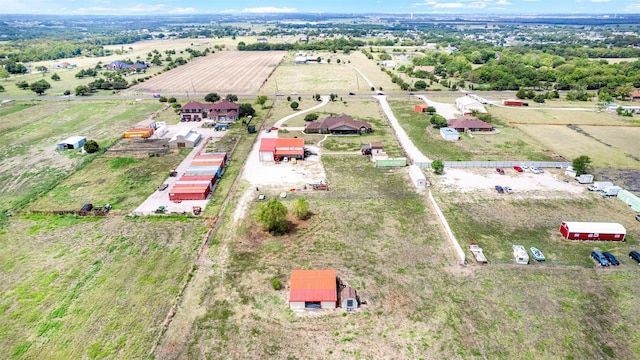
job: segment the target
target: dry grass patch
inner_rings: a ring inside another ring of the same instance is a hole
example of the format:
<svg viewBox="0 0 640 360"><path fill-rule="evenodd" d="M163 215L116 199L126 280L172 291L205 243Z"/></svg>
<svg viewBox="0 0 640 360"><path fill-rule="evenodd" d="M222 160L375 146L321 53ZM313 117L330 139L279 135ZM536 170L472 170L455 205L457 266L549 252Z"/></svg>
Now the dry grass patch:
<svg viewBox="0 0 640 360"><path fill-rule="evenodd" d="M639 168L638 160L628 156L627 154L634 153L628 148L620 148L629 142L620 144L613 138L603 138L599 139L592 136L588 136L585 132L580 131L581 126L574 129L565 126L539 125L520 125L519 127L524 132L530 135L546 147L563 156L568 159L572 159L582 155L588 155L592 160L594 166L599 167L624 168ZM609 135L613 132L604 132L603 135ZM616 128L619 132L622 128Z"/></svg>
<svg viewBox="0 0 640 360"><path fill-rule="evenodd" d="M623 125L629 124L623 118L613 113L576 110L550 110L539 108L519 108L497 107L493 107L488 109L490 113L502 119L507 123L520 124L560 125ZM550 107L555 106L554 104L544 105Z"/></svg>

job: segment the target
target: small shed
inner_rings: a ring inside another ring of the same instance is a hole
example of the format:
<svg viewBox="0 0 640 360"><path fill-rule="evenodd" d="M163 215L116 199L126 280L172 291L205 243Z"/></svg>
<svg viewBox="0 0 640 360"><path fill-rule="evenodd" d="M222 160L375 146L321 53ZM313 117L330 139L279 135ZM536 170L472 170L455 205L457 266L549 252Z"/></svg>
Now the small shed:
<svg viewBox="0 0 640 360"><path fill-rule="evenodd" d="M419 104L414 106L414 111L422 113L427 111L425 110L429 107L428 104L424 103L426 104Z"/></svg>
<svg viewBox="0 0 640 360"><path fill-rule="evenodd" d="M586 240L621 241L625 241L626 231L623 225L616 223L588 222L574 222L562 221L559 231L565 239L574 240Z"/></svg>
<svg viewBox="0 0 640 360"><path fill-rule="evenodd" d="M290 281L289 308L294 309L332 309L336 308L337 302L337 279L335 270L292 270Z"/></svg>
<svg viewBox="0 0 640 360"><path fill-rule="evenodd" d="M86 137L82 136L72 136L58 143L57 144L57 150L77 149L84 145L87 141Z"/></svg>
<svg viewBox="0 0 640 360"><path fill-rule="evenodd" d="M444 140L449 141L455 141L460 140L460 136L459 132L455 129L447 127L439 128L440 132L440 133Z"/></svg>
<svg viewBox="0 0 640 360"><path fill-rule="evenodd" d="M346 311L351 312L355 310L359 305L357 294L355 289L347 285L341 289L340 293L340 297L341 307L345 309Z"/></svg>
<svg viewBox="0 0 640 360"><path fill-rule="evenodd" d="M157 126L155 120L151 119L147 119L138 123L135 127L138 128L151 128L156 129Z"/></svg>
<svg viewBox="0 0 640 360"><path fill-rule="evenodd" d="M412 181L416 187L417 188L425 188L428 186L428 182L424 174L420 168L416 165L410 165L409 168L409 174Z"/></svg>

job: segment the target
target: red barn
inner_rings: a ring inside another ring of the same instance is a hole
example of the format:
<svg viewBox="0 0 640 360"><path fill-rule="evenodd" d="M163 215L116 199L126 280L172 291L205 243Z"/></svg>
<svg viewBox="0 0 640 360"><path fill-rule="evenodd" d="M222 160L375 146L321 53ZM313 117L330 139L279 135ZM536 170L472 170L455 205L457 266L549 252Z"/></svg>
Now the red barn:
<svg viewBox="0 0 640 360"><path fill-rule="evenodd" d="M414 110L421 113L426 111L429 106L428 104L419 104L414 106Z"/></svg>
<svg viewBox="0 0 640 360"><path fill-rule="evenodd" d="M292 309L334 309L337 305L337 279L335 270L292 270L290 282L289 307Z"/></svg>
<svg viewBox="0 0 640 360"><path fill-rule="evenodd" d="M621 224L615 223L580 222L571 222L563 221L559 229L564 238L571 240L593 240L616 241L624 241L626 233L625 229Z"/></svg>

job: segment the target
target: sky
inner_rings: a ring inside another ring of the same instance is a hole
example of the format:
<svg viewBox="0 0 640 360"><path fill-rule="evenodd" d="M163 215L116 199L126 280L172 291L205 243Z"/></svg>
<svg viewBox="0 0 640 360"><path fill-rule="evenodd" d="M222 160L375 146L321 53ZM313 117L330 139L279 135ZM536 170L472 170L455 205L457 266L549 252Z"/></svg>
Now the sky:
<svg viewBox="0 0 640 360"><path fill-rule="evenodd" d="M2 0L0 7L0 19L2 14L108 15L125 15L202 14L316 13L394 13L459 14L617 14L640 13L640 0L370 0L306 0L302 1L284 0L240 0L232 1L210 0Z"/></svg>

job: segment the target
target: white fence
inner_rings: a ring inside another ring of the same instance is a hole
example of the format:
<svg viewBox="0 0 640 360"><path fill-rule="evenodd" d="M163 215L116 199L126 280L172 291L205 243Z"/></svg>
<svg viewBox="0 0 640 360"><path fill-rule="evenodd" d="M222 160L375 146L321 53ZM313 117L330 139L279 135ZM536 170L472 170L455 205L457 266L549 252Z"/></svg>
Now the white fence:
<svg viewBox="0 0 640 360"><path fill-rule="evenodd" d="M433 196L430 190L428 196L435 210L443 225L448 236L451 241L456 252L462 264L466 264L466 256L464 251L459 244L450 227L444 215L440 209Z"/></svg>
<svg viewBox="0 0 640 360"><path fill-rule="evenodd" d="M573 164L570 162L553 162L531 161L444 161L443 163L445 168L496 168L500 167L509 168L515 166L531 166L545 168L559 168L557 169L567 168ZM414 164L422 168L429 168L432 164L429 162L417 162Z"/></svg>

